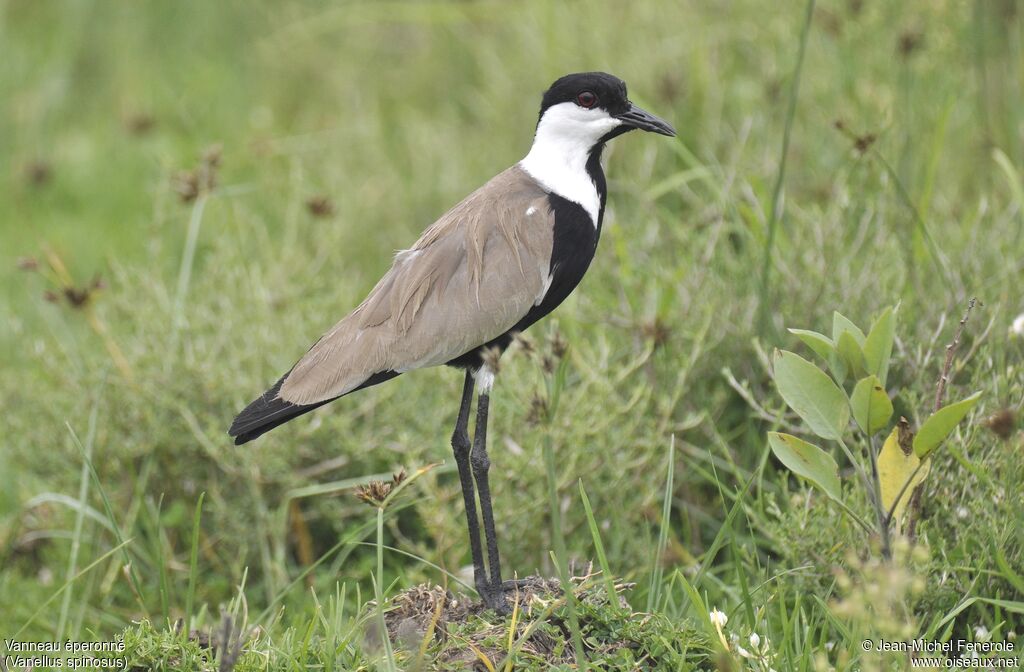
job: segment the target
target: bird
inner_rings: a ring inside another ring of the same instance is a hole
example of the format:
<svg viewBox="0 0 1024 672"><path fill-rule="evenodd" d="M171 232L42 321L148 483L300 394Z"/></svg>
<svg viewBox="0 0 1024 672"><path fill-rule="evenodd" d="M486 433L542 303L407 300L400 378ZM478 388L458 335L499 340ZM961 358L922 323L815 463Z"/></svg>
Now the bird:
<svg viewBox="0 0 1024 672"><path fill-rule="evenodd" d="M350 393L380 384L416 369L445 365L464 371L462 393L451 444L459 474L466 515L475 586L485 607L508 614L506 592L516 587L516 581L503 581L490 490L486 431L497 359L518 334L555 309L577 287L594 258L604 219L608 188L600 159L607 142L629 131L640 130L675 137L671 124L630 102L624 81L605 72L583 72L560 77L543 93L532 145L524 158L491 179L427 227L412 247L395 253L392 265L361 304L321 336L287 373L237 415L227 432L241 446L276 427ZM474 395L477 402L474 436L470 439L469 423ZM479 529L482 519L487 563ZM474 486L480 499L480 516L476 509Z"/></svg>

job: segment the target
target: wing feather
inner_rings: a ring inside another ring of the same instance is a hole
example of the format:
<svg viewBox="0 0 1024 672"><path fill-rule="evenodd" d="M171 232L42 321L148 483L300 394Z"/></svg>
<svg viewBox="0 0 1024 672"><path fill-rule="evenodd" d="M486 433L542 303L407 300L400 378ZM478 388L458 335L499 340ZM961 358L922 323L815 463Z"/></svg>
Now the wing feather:
<svg viewBox="0 0 1024 672"><path fill-rule="evenodd" d="M553 235L553 218L545 191L517 166L496 176L427 229L413 247L397 254L391 268L357 309L337 323L296 365L280 384L279 398L294 404L312 404L350 392L373 375L388 371L400 372L445 363L503 334L521 320L544 293L548 283Z"/></svg>

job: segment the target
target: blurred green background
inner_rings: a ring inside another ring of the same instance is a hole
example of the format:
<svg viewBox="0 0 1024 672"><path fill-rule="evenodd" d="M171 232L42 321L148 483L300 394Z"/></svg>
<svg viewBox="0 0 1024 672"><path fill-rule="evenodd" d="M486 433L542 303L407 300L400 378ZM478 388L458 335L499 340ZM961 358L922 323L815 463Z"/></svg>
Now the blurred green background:
<svg viewBox="0 0 1024 672"><path fill-rule="evenodd" d="M929 410L943 347L971 295L981 298L954 373L955 392L986 391L983 409L955 455L943 455L925 527L934 565L948 570L918 603L919 620L934 623L968 594L1010 598L1023 571L1019 506L1010 506L1023 471L1018 432L1005 442L980 423L986 413L1020 410L1024 376L1010 322L1023 310L1024 6L1013 0L819 1L811 22L772 248L768 228L805 8L804 2L287 2L196 2L0 1L0 386L4 411L0 464L0 633L21 626L66 579L126 538L133 541L75 583L68 606L57 600L29 625L36 634L113 632L142 615L183 614L192 510L205 491L197 605L229 600L247 571L246 595L254 612L277 599L309 610L308 591L286 588L302 568L374 517L350 492L348 480L447 461L414 484L414 498L388 521L388 543L455 573L467 563L461 501L448 446L461 377L449 370L424 371L345 399L237 450L224 434L230 419L366 293L399 250L454 202L527 153L543 89L568 71L607 70L627 80L633 100L676 125L677 141L634 134L616 140L607 155L610 211L595 264L575 297L528 334L537 352L514 349L505 359L492 406L492 481L507 568L550 573L550 528L540 442L555 442L569 551L580 560L593 557L576 485L581 476L594 504L614 571L638 583L641 607L653 563L685 571L704 561L712 567L701 590L724 602L739 600L737 573L756 583L798 566L772 591L780 603L830 584L834 564L864 540L767 458L763 434L785 416L766 369L771 347L797 347L784 326L826 330L834 308L864 325L886 305L900 304L896 410L916 422ZM356 547L314 572L312 585L327 592L339 578L370 592L373 551ZM569 341L567 389L552 424L540 420L551 380L544 364L559 337ZM728 551L704 557L739 484L759 473ZM389 553L388 573L400 586L442 578L424 562ZM660 519L667 448L677 437L671 521ZM102 279L83 306L72 305L55 263L79 292ZM1007 621L979 603L963 623ZM673 530L664 558L651 555L662 522ZM145 589L139 598L119 568L129 562ZM808 617L811 629L832 627L821 604ZM976 552L993 544L1005 546L1008 565ZM84 478L82 450L92 453L98 479ZM154 586L164 579L171 588L165 610ZM970 511L970 532L956 524L959 509ZM769 285L760 271L770 251Z"/></svg>

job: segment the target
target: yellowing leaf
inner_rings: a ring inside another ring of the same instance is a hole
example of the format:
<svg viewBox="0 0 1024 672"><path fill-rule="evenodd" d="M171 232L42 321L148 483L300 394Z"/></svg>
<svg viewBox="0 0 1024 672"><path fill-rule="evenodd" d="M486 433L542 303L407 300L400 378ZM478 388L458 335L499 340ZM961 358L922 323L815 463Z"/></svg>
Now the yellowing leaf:
<svg viewBox="0 0 1024 672"><path fill-rule="evenodd" d="M842 496L837 464L831 456L818 447L789 434L769 432L768 437L773 452L784 465L796 474L807 479L833 499L842 502Z"/></svg>
<svg viewBox="0 0 1024 672"><path fill-rule="evenodd" d="M888 423L893 413L893 406L880 380L874 375L870 375L859 381L855 387L851 396L851 408L856 422L866 434L870 435L884 428Z"/></svg>
<svg viewBox="0 0 1024 672"><path fill-rule="evenodd" d="M901 425L897 425L886 440L879 455L877 463L882 503L884 508L889 512L898 496L900 500L894 509L892 519L898 527L901 521L912 492L925 478L929 469L929 462L926 458L924 467L917 470L921 461L911 448L908 441L904 441L902 447L900 440ZM908 483L913 475L913 481Z"/></svg>
<svg viewBox="0 0 1024 672"><path fill-rule="evenodd" d="M914 439L913 448L918 457L924 457L930 454L953 430L980 399L981 391L963 400L946 406L937 411L924 422Z"/></svg>

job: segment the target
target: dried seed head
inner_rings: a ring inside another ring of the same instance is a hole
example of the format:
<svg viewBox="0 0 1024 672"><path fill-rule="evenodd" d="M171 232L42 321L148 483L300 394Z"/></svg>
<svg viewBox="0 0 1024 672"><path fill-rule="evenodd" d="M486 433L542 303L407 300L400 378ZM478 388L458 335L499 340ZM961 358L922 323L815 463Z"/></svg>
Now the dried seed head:
<svg viewBox="0 0 1024 672"><path fill-rule="evenodd" d="M92 297L92 291L89 287L80 289L72 287L66 287L63 292L64 297L70 306L74 308L82 308L88 304Z"/></svg>
<svg viewBox="0 0 1024 672"><path fill-rule="evenodd" d="M380 506L386 499L392 490L393 484L382 481L371 481L366 484L359 486L355 489L355 494L356 498L372 506Z"/></svg>
<svg viewBox="0 0 1024 672"><path fill-rule="evenodd" d="M307 210L312 216L320 218L330 217L335 212L333 202L326 196L320 195L310 197L306 201L306 206Z"/></svg>
<svg viewBox="0 0 1024 672"><path fill-rule="evenodd" d="M355 492L356 498L372 506L380 506L394 490L396 488L407 479L407 474L406 469L402 468L393 474L391 482L381 481L371 481L364 485L356 487Z"/></svg>
<svg viewBox="0 0 1024 672"><path fill-rule="evenodd" d="M39 266L39 263L37 259L33 257L21 257L16 262L18 270L29 272L38 270Z"/></svg>
<svg viewBox="0 0 1024 672"><path fill-rule="evenodd" d="M215 168L220 166L223 152L223 145L219 142L204 149L201 158L201 163L209 168Z"/></svg>
<svg viewBox="0 0 1024 672"><path fill-rule="evenodd" d="M863 154L873 145L877 138L876 138L875 134L870 133L858 136L854 140L854 145L859 154Z"/></svg>
<svg viewBox="0 0 1024 672"><path fill-rule="evenodd" d="M496 376L500 371L500 364L499 362L502 352L499 348L494 347L484 349L482 354L483 364Z"/></svg>
<svg viewBox="0 0 1024 672"><path fill-rule="evenodd" d="M534 395L530 401L530 406L526 418L526 422L531 426L535 426L541 423L548 415L548 404L546 399L538 395Z"/></svg>
<svg viewBox="0 0 1024 672"><path fill-rule="evenodd" d="M183 203L188 203L194 201L198 196L200 192L199 177L197 171L180 171L172 177L172 186L175 191Z"/></svg>
<svg viewBox="0 0 1024 672"><path fill-rule="evenodd" d="M641 332L644 338L651 340L656 348L664 345L670 339L672 331L660 318L655 318L654 320L646 322L641 325Z"/></svg>
<svg viewBox="0 0 1024 672"><path fill-rule="evenodd" d="M551 340L551 350L556 359L560 360L564 357L568 350L568 343L560 331L555 331Z"/></svg>
<svg viewBox="0 0 1024 672"><path fill-rule="evenodd" d="M66 302L69 307L76 309L84 308L94 301L98 291L105 288L105 283L98 274L87 286L77 287L69 285L59 287L55 290L51 289L45 290L43 294L44 300L53 303L59 303Z"/></svg>
<svg viewBox="0 0 1024 672"><path fill-rule="evenodd" d="M536 351L533 343L523 332L515 332L513 336L514 341L527 356L531 356Z"/></svg>
<svg viewBox="0 0 1024 672"><path fill-rule="evenodd" d="M849 128L844 120L840 118L835 120L833 123L834 128L852 141L857 152L862 155L867 152L877 139L877 135L873 133L857 134Z"/></svg>
<svg viewBox="0 0 1024 672"><path fill-rule="evenodd" d="M544 373L549 375L553 373L556 367L556 361L552 356L545 354L542 358L541 363L542 369Z"/></svg>
<svg viewBox="0 0 1024 672"><path fill-rule="evenodd" d="M221 165L222 153L222 147L219 143L205 149L201 156L199 165L195 169L178 172L172 179L172 186L178 194L182 202L187 203L194 201L199 195L212 192L217 184L217 168Z"/></svg>
<svg viewBox="0 0 1024 672"><path fill-rule="evenodd" d="M124 128L131 134L137 136L143 136L152 131L156 124L156 120L152 115L142 112L127 115L124 119Z"/></svg>
<svg viewBox="0 0 1024 672"><path fill-rule="evenodd" d="M26 165L24 171L26 179L30 186L37 187L43 186L51 180L53 175L53 170L52 166L49 162L40 159L31 162Z"/></svg>
<svg viewBox="0 0 1024 672"><path fill-rule="evenodd" d="M1016 416L1013 409L1005 408L997 411L987 418L984 423L986 427L1000 438L1005 439L1009 438L1016 429L1017 421Z"/></svg>
<svg viewBox="0 0 1024 672"><path fill-rule="evenodd" d="M924 33L918 30L910 29L901 33L898 39L897 46L897 53L905 60L922 48L924 39Z"/></svg>

